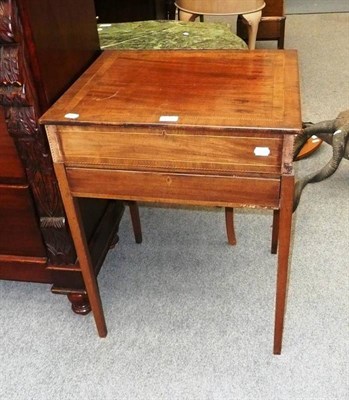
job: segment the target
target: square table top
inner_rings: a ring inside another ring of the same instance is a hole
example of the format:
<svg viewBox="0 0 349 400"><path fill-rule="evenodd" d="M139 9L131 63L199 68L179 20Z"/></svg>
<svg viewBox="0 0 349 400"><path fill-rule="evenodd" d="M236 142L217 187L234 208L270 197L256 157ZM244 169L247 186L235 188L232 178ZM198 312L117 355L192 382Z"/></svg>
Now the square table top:
<svg viewBox="0 0 349 400"><path fill-rule="evenodd" d="M275 130L285 133L298 133L301 127L301 119L297 51L293 50L257 50L253 51L237 50L158 50L152 51L117 50L105 51L90 67L41 118L40 122L45 124L120 125L128 125L194 127L207 127L239 130L252 129L271 131Z"/></svg>

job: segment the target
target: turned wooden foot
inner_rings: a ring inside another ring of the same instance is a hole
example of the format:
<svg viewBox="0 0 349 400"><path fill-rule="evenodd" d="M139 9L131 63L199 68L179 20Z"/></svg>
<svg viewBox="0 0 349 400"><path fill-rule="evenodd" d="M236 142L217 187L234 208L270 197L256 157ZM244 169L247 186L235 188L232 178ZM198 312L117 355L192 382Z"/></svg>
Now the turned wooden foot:
<svg viewBox="0 0 349 400"><path fill-rule="evenodd" d="M91 307L88 298L87 294L73 293L71 293L67 295L67 296L72 305L72 309L74 313L81 315L85 315L89 313L91 311Z"/></svg>

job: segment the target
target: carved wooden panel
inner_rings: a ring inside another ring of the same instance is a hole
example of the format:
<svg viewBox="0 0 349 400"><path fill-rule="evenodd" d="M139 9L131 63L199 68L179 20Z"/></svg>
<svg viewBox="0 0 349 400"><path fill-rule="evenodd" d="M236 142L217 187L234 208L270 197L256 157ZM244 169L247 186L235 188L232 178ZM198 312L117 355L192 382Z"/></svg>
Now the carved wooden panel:
<svg viewBox="0 0 349 400"><path fill-rule="evenodd" d="M18 184L25 183L26 179L23 166L19 159L14 143L12 139L8 134L7 127L5 121L5 116L4 111L0 106L0 154L1 152L0 161L0 184Z"/></svg>
<svg viewBox="0 0 349 400"><path fill-rule="evenodd" d="M13 13L12 8L13 10L12 0L1 0L0 3L0 41L3 43L15 43L15 37L14 33L15 23L11 18Z"/></svg>
<svg viewBox="0 0 349 400"><path fill-rule="evenodd" d="M93 0L0 0L0 227L0 279L54 283L53 293L69 294L75 312L83 313L88 311L88 303L74 248L53 169L45 131L38 123L38 119L90 64L100 53L94 5ZM91 246L95 271L98 273L110 245L114 239L124 208L122 203L98 200L92 202L81 198L84 227Z"/></svg>
<svg viewBox="0 0 349 400"><path fill-rule="evenodd" d="M74 264L76 256L66 220L59 192L45 133L42 127L38 126L38 102L30 67L26 61L29 59L25 45L20 39L23 35L23 27L21 23L17 2L13 0L0 0L0 105L4 107L8 132L13 138L20 158L25 169L28 181L35 204L41 232L48 254L49 264Z"/></svg>

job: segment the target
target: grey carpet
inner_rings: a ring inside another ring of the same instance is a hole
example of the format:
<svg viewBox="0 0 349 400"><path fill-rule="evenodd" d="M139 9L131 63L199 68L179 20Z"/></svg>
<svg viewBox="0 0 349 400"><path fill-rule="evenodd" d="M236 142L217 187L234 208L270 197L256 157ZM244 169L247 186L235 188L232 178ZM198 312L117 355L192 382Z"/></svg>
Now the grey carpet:
<svg viewBox="0 0 349 400"><path fill-rule="evenodd" d="M285 13L289 15L292 14L309 14L324 13L328 13L349 12L349 0L285 0Z"/></svg>
<svg viewBox="0 0 349 400"><path fill-rule="evenodd" d="M107 339L97 338L92 316L80 317L70 312L67 300L63 297L50 294L49 287L45 285L0 281L0 399L8 400L228 400L346 400L349 396L348 334L349 288L348 269L349 215L349 161L344 161L334 176L321 183L310 185L306 188L294 221L293 248L283 351L281 356L272 356L276 257L270 254L271 212L239 210L236 215L237 247L226 245L223 210L219 209L209 210L168 209L161 207L141 207L144 241L140 246L134 243L128 212L120 225L120 244L108 255L99 280L109 331ZM289 16L287 20L286 47L299 49L304 119L316 121L333 117L340 109L349 108L348 68L349 44L343 34L349 27L349 14L322 14L324 15ZM301 175L322 165L330 156L330 147L325 145L309 159L297 163L297 174Z"/></svg>

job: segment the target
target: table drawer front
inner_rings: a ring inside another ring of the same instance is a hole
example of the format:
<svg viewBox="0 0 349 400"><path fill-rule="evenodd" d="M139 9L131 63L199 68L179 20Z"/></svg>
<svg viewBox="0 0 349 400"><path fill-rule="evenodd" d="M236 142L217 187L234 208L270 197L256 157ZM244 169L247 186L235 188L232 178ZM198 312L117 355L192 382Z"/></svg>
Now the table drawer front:
<svg viewBox="0 0 349 400"><path fill-rule="evenodd" d="M279 206L279 195L280 181L276 179L265 179L219 176L212 176L181 174L173 174L109 170L82 168L67 168L67 174L70 185L71 191L75 196L125 199L143 201L222 206L237 206L242 207L246 206L275 208Z"/></svg>
<svg viewBox="0 0 349 400"><path fill-rule="evenodd" d="M81 165L94 167L99 166L121 169L135 170L191 172L220 173L227 174L239 172L250 172L276 174L280 173L282 146L282 137L258 137L251 135L221 135L198 132L184 133L180 131L167 131L159 129L155 131L136 129L130 133L130 129L111 131L98 131L68 127L60 133L62 150L67 165L74 166Z"/></svg>

